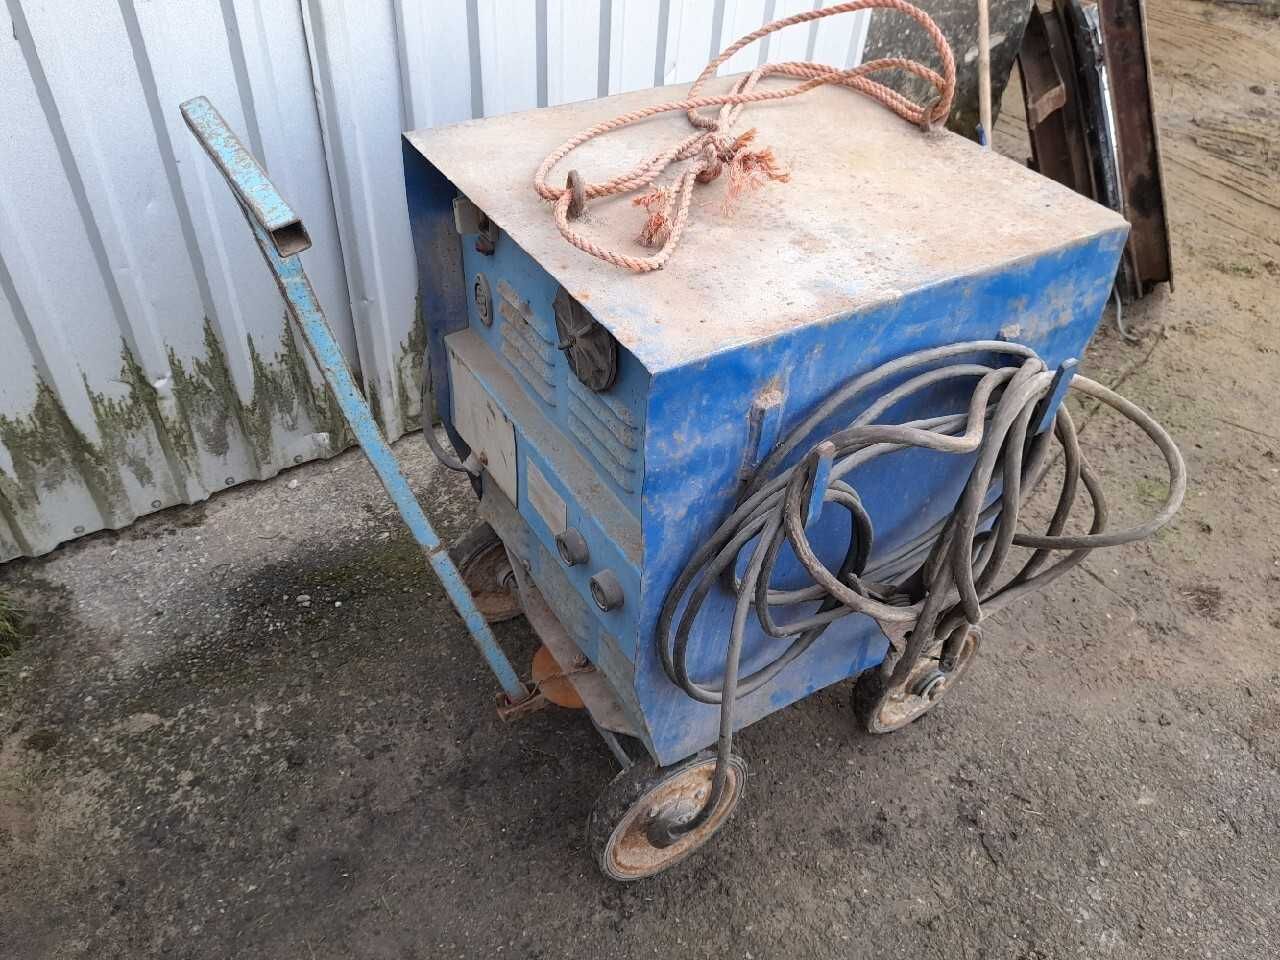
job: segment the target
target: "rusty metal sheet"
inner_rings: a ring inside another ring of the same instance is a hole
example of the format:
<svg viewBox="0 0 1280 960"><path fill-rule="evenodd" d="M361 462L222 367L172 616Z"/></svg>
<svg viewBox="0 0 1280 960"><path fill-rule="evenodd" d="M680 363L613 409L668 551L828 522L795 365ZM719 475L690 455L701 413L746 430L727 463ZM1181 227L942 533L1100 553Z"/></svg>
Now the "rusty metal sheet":
<svg viewBox="0 0 1280 960"><path fill-rule="evenodd" d="M1032 8L1019 57L1020 75L1024 99L1033 166L1038 172L1087 196L1094 196L1094 184L1085 123L1081 110L1075 60L1069 34L1060 12L1051 0L1042 0Z"/></svg>
<svg viewBox="0 0 1280 960"><path fill-rule="evenodd" d="M1166 213L1158 134L1151 88L1151 70L1146 37L1145 9L1142 0L1099 0L1105 57L1114 100L1120 190L1123 198L1123 212L1132 226L1124 260L1129 299L1143 296L1158 282L1172 281L1172 258Z"/></svg>
<svg viewBox="0 0 1280 960"><path fill-rule="evenodd" d="M1019 62L1034 166L1039 172L1121 212L1132 226L1115 285L1126 303L1144 296L1155 284L1172 280L1172 261L1145 30L1145 14L1141 0L1039 0L1032 12Z"/></svg>
<svg viewBox="0 0 1280 960"><path fill-rule="evenodd" d="M758 142L771 146L792 175L789 184L771 184L748 196L732 217L722 211L723 182L698 188L683 243L665 270L638 277L573 249L557 232L548 206L532 190L533 171L546 154L578 131L608 117L680 95L684 88L666 88L407 134L406 139L591 311L652 372L669 369L727 349L865 307L896 300L904 294L957 276L989 273L1049 248L1079 243L1117 227L1117 215L995 153L947 131L927 135L873 102L847 89L820 88L796 100L759 106L744 113L739 128L758 127ZM668 114L591 142L555 173L578 167L589 181L605 179L689 133L684 114ZM590 204L583 225L606 245L643 252L634 239L643 219L627 197Z"/></svg>

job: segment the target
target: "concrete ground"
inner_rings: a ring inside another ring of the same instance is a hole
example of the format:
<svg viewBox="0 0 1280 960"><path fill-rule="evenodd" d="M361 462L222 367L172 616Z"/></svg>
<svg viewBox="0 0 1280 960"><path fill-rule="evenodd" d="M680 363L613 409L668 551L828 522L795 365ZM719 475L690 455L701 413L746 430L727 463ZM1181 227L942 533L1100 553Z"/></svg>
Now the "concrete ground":
<svg viewBox="0 0 1280 960"><path fill-rule="evenodd" d="M48 557L0 568L0 586L25 608L23 646L0 664L0 958L44 958L657 957L1268 958L1280 947L1280 440L1275 393L1280 371L1280 22L1252 8L1154 0L1149 9L1178 272L1176 295L1158 294L1126 317L1142 340L1130 345L1105 328L1088 354L1086 370L1154 412L1179 439L1190 467L1190 495L1177 521L1151 542L1095 555L1081 571L995 618L976 669L935 713L898 734L875 739L854 729L844 683L752 726L739 740L753 767L747 796L733 822L704 853L663 877L624 887L603 881L583 847L583 822L615 766L582 716L554 708L507 726L492 711L495 686L360 455L351 454L65 547ZM1086 450L1103 474L1121 521L1149 513L1164 495L1161 467L1130 430L1083 410ZM453 536L471 521L470 495L433 466L418 437L397 446L434 517ZM498 630L520 664L535 645L519 620Z"/></svg>

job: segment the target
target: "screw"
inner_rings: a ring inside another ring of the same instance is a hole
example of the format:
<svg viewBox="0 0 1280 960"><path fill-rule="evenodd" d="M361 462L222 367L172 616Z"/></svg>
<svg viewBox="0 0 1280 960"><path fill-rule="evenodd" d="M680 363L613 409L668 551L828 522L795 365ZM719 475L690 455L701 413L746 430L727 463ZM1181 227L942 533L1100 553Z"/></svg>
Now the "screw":
<svg viewBox="0 0 1280 960"><path fill-rule="evenodd" d="M228 486L234 485L235 481L234 477L229 476L225 478L225 485Z"/></svg>
<svg viewBox="0 0 1280 960"><path fill-rule="evenodd" d="M293 457L293 462L295 465L303 463L303 456L299 454Z"/></svg>
<svg viewBox="0 0 1280 960"><path fill-rule="evenodd" d="M151 501L151 507L154 509L160 509L161 505L161 500L157 499Z"/></svg>

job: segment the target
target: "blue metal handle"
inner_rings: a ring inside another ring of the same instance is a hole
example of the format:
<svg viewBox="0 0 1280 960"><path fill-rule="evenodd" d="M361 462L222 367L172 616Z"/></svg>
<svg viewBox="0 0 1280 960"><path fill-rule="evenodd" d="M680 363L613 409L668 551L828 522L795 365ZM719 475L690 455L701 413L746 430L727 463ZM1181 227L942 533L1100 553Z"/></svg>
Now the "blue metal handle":
<svg viewBox="0 0 1280 960"><path fill-rule="evenodd" d="M352 431L464 622L478 648L512 702L525 699L530 693L495 640L470 591L416 499L390 447L376 423L329 326L297 254L311 245L300 219L278 193L264 171L205 97L196 98L180 105L186 123L234 191L266 261L274 273L290 313Z"/></svg>
<svg viewBox="0 0 1280 960"><path fill-rule="evenodd" d="M203 96L182 103L180 109L186 123L227 180L250 219L266 231L277 253L286 258L311 247L311 241L300 219L279 194L256 159L244 146L209 100Z"/></svg>

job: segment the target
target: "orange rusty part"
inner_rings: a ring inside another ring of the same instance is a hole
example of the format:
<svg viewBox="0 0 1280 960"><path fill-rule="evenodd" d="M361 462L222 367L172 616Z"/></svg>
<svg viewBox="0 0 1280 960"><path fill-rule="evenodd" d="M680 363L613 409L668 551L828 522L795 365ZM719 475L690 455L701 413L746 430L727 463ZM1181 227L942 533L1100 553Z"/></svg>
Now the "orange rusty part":
<svg viewBox="0 0 1280 960"><path fill-rule="evenodd" d="M684 806L697 811L709 795L716 764L714 757L690 766L676 776L661 782L630 809L614 831L606 856L611 875L624 879L637 879L654 874L682 859L709 839L733 811L742 789L745 770L736 756L728 767L726 787L715 810L704 824L677 839L670 847L656 848L648 837L649 822L654 814L672 805Z"/></svg>
<svg viewBox="0 0 1280 960"><path fill-rule="evenodd" d="M531 672L532 680L537 688L549 702L571 709L584 709L584 703L570 680L565 676L566 672L556 660L548 647L542 644L532 658Z"/></svg>
<svg viewBox="0 0 1280 960"><path fill-rule="evenodd" d="M897 731L922 716L934 706L968 669L979 649L981 638L980 629L970 628L957 655L954 669L945 675L938 668L938 658L943 650L941 644L919 660L902 684L886 693L872 719L874 733Z"/></svg>

